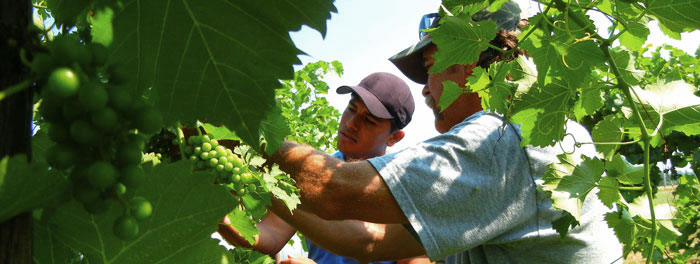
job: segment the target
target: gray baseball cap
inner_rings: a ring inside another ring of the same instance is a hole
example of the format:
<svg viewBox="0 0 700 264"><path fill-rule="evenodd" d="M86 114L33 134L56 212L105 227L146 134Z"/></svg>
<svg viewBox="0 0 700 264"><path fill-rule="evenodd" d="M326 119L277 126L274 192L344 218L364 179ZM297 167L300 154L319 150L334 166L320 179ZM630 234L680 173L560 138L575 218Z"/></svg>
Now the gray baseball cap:
<svg viewBox="0 0 700 264"><path fill-rule="evenodd" d="M392 119L402 129L411 121L414 110L414 101L408 85L400 78L390 73L382 72L377 72L371 74L366 77L356 86L342 86L336 89L336 92L340 94L352 93L357 95L363 102L371 114L376 117L384 119Z"/></svg>
<svg viewBox="0 0 700 264"><path fill-rule="evenodd" d="M432 37L427 33L419 42L392 56L389 59L403 74L413 81L420 84L426 84L428 77L427 69L424 66L422 55L423 51L432 43ZM521 10L515 1L509 1L503 4L502 8L494 12L488 12L486 8L473 15L472 18L475 21L492 20L497 24L498 28L510 31L518 30L518 24L520 21L520 16ZM432 23L429 28L436 28L439 24L439 15Z"/></svg>

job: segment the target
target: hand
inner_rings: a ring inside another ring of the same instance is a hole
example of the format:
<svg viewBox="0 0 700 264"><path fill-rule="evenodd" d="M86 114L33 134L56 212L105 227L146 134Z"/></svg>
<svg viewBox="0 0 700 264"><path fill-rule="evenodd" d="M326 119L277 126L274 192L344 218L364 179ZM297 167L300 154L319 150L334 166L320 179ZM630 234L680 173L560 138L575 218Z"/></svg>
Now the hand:
<svg viewBox="0 0 700 264"><path fill-rule="evenodd" d="M315 264L316 262L311 259L301 256L290 255L289 257L288 255L288 259L282 260L281 259L280 264Z"/></svg>

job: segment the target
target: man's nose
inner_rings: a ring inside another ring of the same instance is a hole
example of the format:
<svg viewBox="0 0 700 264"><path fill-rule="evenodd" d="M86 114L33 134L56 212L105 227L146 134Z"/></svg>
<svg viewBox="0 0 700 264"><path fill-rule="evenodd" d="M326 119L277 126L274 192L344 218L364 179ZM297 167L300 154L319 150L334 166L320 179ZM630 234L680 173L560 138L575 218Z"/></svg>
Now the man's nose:
<svg viewBox="0 0 700 264"><path fill-rule="evenodd" d="M423 87L422 91L422 95L425 97L429 95L430 93L429 88L428 90L428 86L427 84Z"/></svg>
<svg viewBox="0 0 700 264"><path fill-rule="evenodd" d="M354 115L354 116L350 118L350 119L347 123L348 128L354 131L360 130L359 129L358 123L359 119L358 115Z"/></svg>

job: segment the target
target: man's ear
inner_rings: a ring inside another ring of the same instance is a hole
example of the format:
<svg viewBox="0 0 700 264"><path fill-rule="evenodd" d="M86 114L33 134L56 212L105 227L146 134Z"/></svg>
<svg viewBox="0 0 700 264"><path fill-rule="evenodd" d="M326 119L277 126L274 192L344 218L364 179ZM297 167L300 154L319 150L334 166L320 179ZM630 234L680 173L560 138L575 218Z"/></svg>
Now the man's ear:
<svg viewBox="0 0 700 264"><path fill-rule="evenodd" d="M403 138L405 135L404 131L400 129L398 131L392 132L387 142L387 146L392 146L396 143L403 139Z"/></svg>

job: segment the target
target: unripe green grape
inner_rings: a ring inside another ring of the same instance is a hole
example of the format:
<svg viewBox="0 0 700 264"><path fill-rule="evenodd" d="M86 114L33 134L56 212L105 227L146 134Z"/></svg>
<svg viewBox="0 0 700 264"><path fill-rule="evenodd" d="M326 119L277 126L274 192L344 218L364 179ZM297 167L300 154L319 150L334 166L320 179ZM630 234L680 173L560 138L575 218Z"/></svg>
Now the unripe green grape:
<svg viewBox="0 0 700 264"><path fill-rule="evenodd" d="M111 206L111 201L109 200L97 199L96 200L86 203L83 204L85 210L90 213L93 214L97 214L102 213L108 210Z"/></svg>
<svg viewBox="0 0 700 264"><path fill-rule="evenodd" d="M82 86L78 93L78 100L86 110L91 111L95 111L105 107L108 101L108 94L105 88L101 85L97 83L92 82Z"/></svg>
<svg viewBox="0 0 700 264"><path fill-rule="evenodd" d="M233 168L233 164L230 162L226 162L228 163L224 164L224 167L225 171L232 172L234 167Z"/></svg>
<svg viewBox="0 0 700 264"><path fill-rule="evenodd" d="M206 142L201 145L202 151L206 151L208 152L212 150L212 147L210 143L208 142Z"/></svg>
<svg viewBox="0 0 700 264"><path fill-rule="evenodd" d="M241 179L240 175L236 174L233 174L231 177L231 181L234 183L240 183Z"/></svg>
<svg viewBox="0 0 700 264"><path fill-rule="evenodd" d="M226 148L223 146L219 145L217 146L216 146L215 150L219 153L223 155L229 155L226 152Z"/></svg>
<svg viewBox="0 0 700 264"><path fill-rule="evenodd" d="M66 145L60 144L56 144L49 149L46 153L47 157L45 158L51 167L61 170L66 169L73 165L73 163L76 157L76 154L72 147Z"/></svg>
<svg viewBox="0 0 700 264"><path fill-rule="evenodd" d="M128 215L124 215L116 219L113 229L115 235L119 238L123 240L129 240L134 238L138 235L139 231L139 227L136 218Z"/></svg>
<svg viewBox="0 0 700 264"><path fill-rule="evenodd" d="M70 129L70 135L74 141L86 145L91 145L98 141L97 131L87 122L82 120L76 120L71 124Z"/></svg>
<svg viewBox="0 0 700 264"><path fill-rule="evenodd" d="M127 144L135 146L139 149L144 149L146 144L146 137L141 134L128 134L125 138L124 142Z"/></svg>
<svg viewBox="0 0 700 264"><path fill-rule="evenodd" d="M216 167L217 164L218 166L218 160L215 158L211 158L209 161L209 166L212 167Z"/></svg>
<svg viewBox="0 0 700 264"><path fill-rule="evenodd" d="M172 139L171 144L174 145L179 145L180 143L180 142L177 138L173 138L175 139Z"/></svg>
<svg viewBox="0 0 700 264"><path fill-rule="evenodd" d="M80 81L78 76L71 69L66 67L54 69L50 75L47 83L49 92L53 95L57 96L61 98L67 98L72 96L76 94L80 85Z"/></svg>
<svg viewBox="0 0 700 264"><path fill-rule="evenodd" d="M208 160L209 158L209 152L203 152L201 153L200 154L200 158L203 160Z"/></svg>
<svg viewBox="0 0 700 264"><path fill-rule="evenodd" d="M135 196L129 201L130 211L132 216L138 220L143 220L151 216L152 212L152 206L150 202L146 198L139 196Z"/></svg>
<svg viewBox="0 0 700 264"><path fill-rule="evenodd" d="M229 160L233 163L234 167L241 168L243 167L243 160L239 157L235 155L234 155L232 159Z"/></svg>
<svg viewBox="0 0 700 264"><path fill-rule="evenodd" d="M244 188L239 188L237 192L238 196L242 196L246 194L246 189Z"/></svg>
<svg viewBox="0 0 700 264"><path fill-rule="evenodd" d="M188 145L189 145L193 146L198 144L199 143L198 140L197 136L190 136L187 140Z"/></svg>
<svg viewBox="0 0 700 264"><path fill-rule="evenodd" d="M232 170L232 172L236 175L240 175L242 172L241 168L233 166L235 167Z"/></svg>
<svg viewBox="0 0 700 264"><path fill-rule="evenodd" d="M44 120L51 122L55 122L56 123L64 121L63 112L63 107L62 103L57 100L53 100L56 98L48 98L44 95L39 108L39 111Z"/></svg>
<svg viewBox="0 0 700 264"><path fill-rule="evenodd" d="M202 135L201 137L201 141L200 141L201 143L210 142L211 139L210 138L208 135Z"/></svg>
<svg viewBox="0 0 700 264"><path fill-rule="evenodd" d="M117 183L113 185L110 189L111 189L111 193L117 196L121 196L125 194L127 189L125 185L121 183L117 182Z"/></svg>
<svg viewBox="0 0 700 264"><path fill-rule="evenodd" d="M201 161L201 160L196 163L196 168L198 169L202 169L206 168L206 163L205 161Z"/></svg>
<svg viewBox="0 0 700 264"><path fill-rule="evenodd" d="M188 155L192 155L193 153L193 148L191 146L187 146L183 149L185 150L185 154Z"/></svg>
<svg viewBox="0 0 700 264"><path fill-rule="evenodd" d="M155 133L164 126L162 115L155 109L151 107L148 107L136 115L135 122L135 126L142 132L148 134Z"/></svg>
<svg viewBox="0 0 700 264"><path fill-rule="evenodd" d="M215 150L211 150L207 153L209 153L209 157L212 158L218 158L217 153Z"/></svg>
<svg viewBox="0 0 700 264"><path fill-rule="evenodd" d="M120 173L121 176L120 181L125 185L130 188L134 188L140 186L143 182L145 178L145 174L141 166L137 165L131 165L121 168Z"/></svg>
<svg viewBox="0 0 700 264"><path fill-rule="evenodd" d="M156 157L159 159L162 159L162 154L160 153L156 153Z"/></svg>
<svg viewBox="0 0 700 264"><path fill-rule="evenodd" d="M48 76L51 70L55 68L54 62L52 58L53 57L46 53L40 53L36 52L34 58L31 63L31 72L37 76Z"/></svg>
<svg viewBox="0 0 700 264"><path fill-rule="evenodd" d="M57 36L53 41L49 43L49 48L53 56L55 57L59 64L66 65L70 65L74 62L84 63L91 60L92 55L75 39L70 38L66 36Z"/></svg>
<svg viewBox="0 0 700 264"><path fill-rule="evenodd" d="M193 154L198 156L203 153L201 147L197 146L199 147L195 147L193 150Z"/></svg>
<svg viewBox="0 0 700 264"><path fill-rule="evenodd" d="M199 158L197 156L193 155L192 154L189 158L190 161L194 161L195 162L199 160Z"/></svg>
<svg viewBox="0 0 700 264"><path fill-rule="evenodd" d="M210 140L210 143L212 146L214 148L218 146L219 146L219 144L218 140L214 139Z"/></svg>
<svg viewBox="0 0 700 264"><path fill-rule="evenodd" d="M232 150L227 148L226 151L227 155L233 155L233 151Z"/></svg>
<svg viewBox="0 0 700 264"><path fill-rule="evenodd" d="M253 183L255 180L254 176L249 172L245 172L241 174L241 181L245 184Z"/></svg>
<svg viewBox="0 0 700 264"><path fill-rule="evenodd" d="M99 161L92 164L89 170L87 177L88 182L92 185L100 189L104 189L114 184L118 176L117 171L111 164L103 161Z"/></svg>
<svg viewBox="0 0 700 264"><path fill-rule="evenodd" d="M219 164L226 165L224 164L228 163L228 161L226 157L220 157L219 159L218 157L219 163Z"/></svg>
<svg viewBox="0 0 700 264"><path fill-rule="evenodd" d="M91 120L93 125L97 128L104 132L111 132L117 127L118 123L118 116L116 112L112 108L108 107L104 107L101 109L96 111L91 114Z"/></svg>
<svg viewBox="0 0 700 264"><path fill-rule="evenodd" d="M253 184L248 184L250 185L246 185L246 188L248 193L252 193L256 192L256 186Z"/></svg>
<svg viewBox="0 0 700 264"><path fill-rule="evenodd" d="M217 158L221 158L226 156L226 153L225 152L221 152L214 150L213 151L217 154L215 154Z"/></svg>
<svg viewBox="0 0 700 264"><path fill-rule="evenodd" d="M108 65L108 70L107 70L110 75L109 78L109 82L117 85L124 84L128 81L131 75L130 76L129 70L125 64L117 63L116 63L109 66Z"/></svg>
<svg viewBox="0 0 700 264"><path fill-rule="evenodd" d="M109 96L109 104L116 110L121 112L125 112L129 110L129 106L131 105L132 99L125 87L117 86L110 86L107 91Z"/></svg>
<svg viewBox="0 0 700 264"><path fill-rule="evenodd" d="M139 164L141 163L142 155L141 150L136 145L130 144L123 144L118 147L116 155L117 161L122 165L128 165Z"/></svg>
<svg viewBox="0 0 700 264"><path fill-rule="evenodd" d="M77 100L72 99L65 102L61 109L62 113L62 117L67 121L74 121L83 117L86 113L82 107L77 101Z"/></svg>
<svg viewBox="0 0 700 264"><path fill-rule="evenodd" d="M48 134L49 138L55 142L60 143L64 143L70 141L71 139L69 131L69 128L62 123L51 123L48 129Z"/></svg>
<svg viewBox="0 0 700 264"><path fill-rule="evenodd" d="M224 165L219 164L217 165L216 165L215 169L220 172L224 171Z"/></svg>

